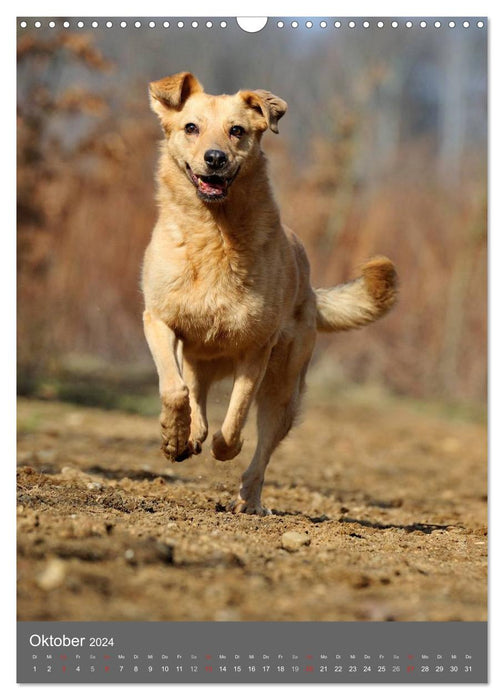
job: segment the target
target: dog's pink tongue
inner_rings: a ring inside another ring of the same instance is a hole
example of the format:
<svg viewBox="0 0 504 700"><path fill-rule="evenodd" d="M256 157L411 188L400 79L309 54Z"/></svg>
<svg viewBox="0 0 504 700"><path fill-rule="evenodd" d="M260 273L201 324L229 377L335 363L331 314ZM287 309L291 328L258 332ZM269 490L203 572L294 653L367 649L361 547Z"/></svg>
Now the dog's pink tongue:
<svg viewBox="0 0 504 700"><path fill-rule="evenodd" d="M220 184L216 183L211 184L207 182L200 180L199 183L199 187L200 191L206 194L212 195L221 194L225 191L225 183Z"/></svg>

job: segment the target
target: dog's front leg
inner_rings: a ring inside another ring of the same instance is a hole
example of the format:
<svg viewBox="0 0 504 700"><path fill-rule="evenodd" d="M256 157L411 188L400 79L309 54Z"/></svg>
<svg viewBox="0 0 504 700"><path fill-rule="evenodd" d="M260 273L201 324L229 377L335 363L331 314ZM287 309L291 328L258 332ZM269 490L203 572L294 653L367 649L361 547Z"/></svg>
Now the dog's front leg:
<svg viewBox="0 0 504 700"><path fill-rule="evenodd" d="M159 378L159 388L162 405L160 419L162 430L162 451L170 461L181 461L191 456L195 451L189 439L191 424L191 414L189 398L189 391L183 380L176 352L178 341L173 331L153 312L146 310L143 316L145 336L155 363Z"/></svg>
<svg viewBox="0 0 504 700"><path fill-rule="evenodd" d="M241 432L245 422L251 405L263 378L269 359L273 343L270 343L259 350L246 355L237 362L235 373L235 378L229 405L221 430L213 435L212 452L215 458L222 461L231 460L240 452L242 445Z"/></svg>

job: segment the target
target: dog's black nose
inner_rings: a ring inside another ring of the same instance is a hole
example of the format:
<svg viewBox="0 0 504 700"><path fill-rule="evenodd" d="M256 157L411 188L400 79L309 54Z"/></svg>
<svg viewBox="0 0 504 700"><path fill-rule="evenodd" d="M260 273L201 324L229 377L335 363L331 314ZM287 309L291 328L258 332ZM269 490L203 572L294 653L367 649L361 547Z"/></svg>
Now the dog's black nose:
<svg viewBox="0 0 504 700"><path fill-rule="evenodd" d="M204 157L205 163L213 170L217 170L222 168L226 164L228 160L226 155L223 151L212 149L205 151Z"/></svg>

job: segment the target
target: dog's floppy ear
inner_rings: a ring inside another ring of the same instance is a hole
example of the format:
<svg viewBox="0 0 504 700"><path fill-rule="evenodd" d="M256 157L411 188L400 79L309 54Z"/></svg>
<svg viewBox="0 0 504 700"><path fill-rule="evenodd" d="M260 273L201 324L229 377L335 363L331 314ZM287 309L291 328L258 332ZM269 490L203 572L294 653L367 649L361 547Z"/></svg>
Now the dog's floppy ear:
<svg viewBox="0 0 504 700"><path fill-rule="evenodd" d="M278 120L284 115L287 110L287 103L282 99L265 90L254 90L252 91L241 91L239 94L248 106L260 115L264 119L263 124L259 125L259 130L264 131L269 127L274 133L278 133Z"/></svg>
<svg viewBox="0 0 504 700"><path fill-rule="evenodd" d="M190 72L180 72L149 84L150 103L153 110L159 117L164 128L166 128L166 119L170 110L180 110L189 96L194 93L202 92L203 88L197 79Z"/></svg>

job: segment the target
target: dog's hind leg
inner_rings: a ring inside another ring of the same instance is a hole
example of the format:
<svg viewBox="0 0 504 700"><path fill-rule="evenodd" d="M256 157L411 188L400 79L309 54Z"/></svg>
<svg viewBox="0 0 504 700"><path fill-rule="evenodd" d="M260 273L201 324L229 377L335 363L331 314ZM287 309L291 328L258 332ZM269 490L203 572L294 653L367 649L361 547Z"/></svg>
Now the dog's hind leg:
<svg viewBox="0 0 504 700"><path fill-rule="evenodd" d="M272 453L281 440L286 436L294 423L305 384L305 377L315 341L315 331L306 328L290 340L282 338L272 352L270 362L257 396L257 423L258 443L251 463L242 476L238 497L230 506L230 510L235 513L266 515L271 512L261 504L261 495L265 471Z"/></svg>

